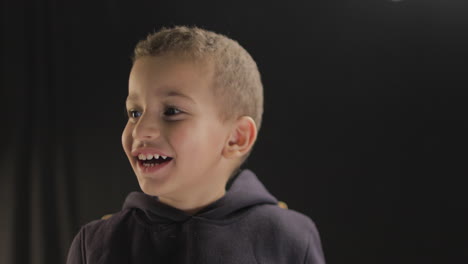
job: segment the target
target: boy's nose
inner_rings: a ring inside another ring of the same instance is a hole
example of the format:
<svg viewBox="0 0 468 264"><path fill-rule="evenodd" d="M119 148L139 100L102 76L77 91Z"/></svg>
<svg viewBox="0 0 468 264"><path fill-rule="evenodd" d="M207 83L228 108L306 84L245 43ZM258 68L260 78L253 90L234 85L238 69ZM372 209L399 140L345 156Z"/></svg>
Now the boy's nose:
<svg viewBox="0 0 468 264"><path fill-rule="evenodd" d="M132 135L134 139L146 140L150 140L159 137L160 133L160 131L158 127L157 122L150 117L148 116L142 115L139 119L133 130Z"/></svg>

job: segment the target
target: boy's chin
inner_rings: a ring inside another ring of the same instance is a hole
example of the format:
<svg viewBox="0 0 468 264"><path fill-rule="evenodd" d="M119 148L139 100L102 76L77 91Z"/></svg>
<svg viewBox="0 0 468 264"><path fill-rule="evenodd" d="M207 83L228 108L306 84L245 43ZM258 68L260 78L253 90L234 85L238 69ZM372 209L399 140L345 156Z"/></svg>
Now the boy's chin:
<svg viewBox="0 0 468 264"><path fill-rule="evenodd" d="M160 196L163 192L163 190L162 189L148 183L147 182L143 183L140 182L140 188L142 192L148 195L153 196Z"/></svg>
<svg viewBox="0 0 468 264"><path fill-rule="evenodd" d="M148 195L155 196L160 196L170 191L169 188L170 187L166 180L155 179L144 177L137 176L140 188L142 192Z"/></svg>

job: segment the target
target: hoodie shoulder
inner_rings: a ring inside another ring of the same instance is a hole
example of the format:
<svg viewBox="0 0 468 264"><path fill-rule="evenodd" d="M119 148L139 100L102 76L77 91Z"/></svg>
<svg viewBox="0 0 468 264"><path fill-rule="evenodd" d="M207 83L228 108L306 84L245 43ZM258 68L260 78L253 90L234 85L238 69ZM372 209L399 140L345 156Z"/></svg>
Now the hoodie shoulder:
<svg viewBox="0 0 468 264"><path fill-rule="evenodd" d="M277 241L273 247L286 252L290 252L289 258L300 257L299 263L308 263L321 264L325 263L321 241L319 233L315 223L310 217L295 210L282 208L277 205L266 204L255 208L251 213L248 223L255 226L256 230L260 230L260 236L269 241Z"/></svg>
<svg viewBox="0 0 468 264"><path fill-rule="evenodd" d="M278 228L288 230L288 232L301 233L308 231L312 232L316 231L316 226L313 220L308 216L300 212L296 211L292 209L282 208L281 206L268 204L267 205L259 206L256 213L272 224L276 225Z"/></svg>
<svg viewBox="0 0 468 264"><path fill-rule="evenodd" d="M103 235L108 232L120 226L122 222L125 222L128 218L132 211L131 209L124 209L113 214L109 214L105 215L100 219L94 220L84 225L82 228L88 235Z"/></svg>
<svg viewBox="0 0 468 264"><path fill-rule="evenodd" d="M115 233L114 231L122 227L127 221L128 217L131 213L131 209L125 209L123 210L111 215L107 215L105 219L94 220L82 226L74 238L68 252L67 264L76 264L87 263L90 256L97 254L101 254L105 249L105 242L110 240Z"/></svg>

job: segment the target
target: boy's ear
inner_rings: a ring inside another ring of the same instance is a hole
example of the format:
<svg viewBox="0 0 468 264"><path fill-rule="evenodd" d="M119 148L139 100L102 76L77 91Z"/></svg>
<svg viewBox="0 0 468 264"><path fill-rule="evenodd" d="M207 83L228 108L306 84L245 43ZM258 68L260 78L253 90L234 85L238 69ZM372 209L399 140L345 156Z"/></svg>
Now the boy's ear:
<svg viewBox="0 0 468 264"><path fill-rule="evenodd" d="M223 156L226 158L235 158L240 157L247 153L252 147L256 139L257 135L257 130L255 122L251 117L247 116L242 116L236 120L236 121L228 141L225 146L223 150Z"/></svg>

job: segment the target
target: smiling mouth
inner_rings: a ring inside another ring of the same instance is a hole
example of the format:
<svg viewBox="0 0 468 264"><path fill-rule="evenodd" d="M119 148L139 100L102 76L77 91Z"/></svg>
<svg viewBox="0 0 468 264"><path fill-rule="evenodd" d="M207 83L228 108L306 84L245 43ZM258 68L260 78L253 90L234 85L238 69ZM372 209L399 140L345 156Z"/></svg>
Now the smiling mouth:
<svg viewBox="0 0 468 264"><path fill-rule="evenodd" d="M153 167L161 164L166 163L172 160L173 158L165 156L161 156L157 155L152 157L145 156L144 154L140 154L140 155L136 157L138 162L144 167Z"/></svg>

